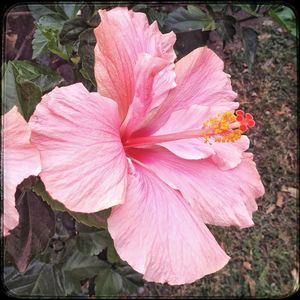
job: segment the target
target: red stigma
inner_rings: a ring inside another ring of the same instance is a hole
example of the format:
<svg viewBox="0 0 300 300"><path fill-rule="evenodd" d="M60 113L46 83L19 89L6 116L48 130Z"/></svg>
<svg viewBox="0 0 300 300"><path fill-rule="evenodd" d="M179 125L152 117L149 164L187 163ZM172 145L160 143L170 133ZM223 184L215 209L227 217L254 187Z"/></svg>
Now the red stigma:
<svg viewBox="0 0 300 300"><path fill-rule="evenodd" d="M251 128L255 126L255 120L254 122L253 117L250 113L246 113L245 115L244 111L240 110L237 110L236 113L236 120L241 123L239 128L242 132L246 132L248 129L249 126Z"/></svg>
<svg viewBox="0 0 300 300"><path fill-rule="evenodd" d="M247 130L247 125L243 124L241 124L240 127L239 127L242 132L248 131Z"/></svg>
<svg viewBox="0 0 300 300"><path fill-rule="evenodd" d="M244 111L240 110L237 110L236 113L237 116L239 116L243 117L244 115Z"/></svg>

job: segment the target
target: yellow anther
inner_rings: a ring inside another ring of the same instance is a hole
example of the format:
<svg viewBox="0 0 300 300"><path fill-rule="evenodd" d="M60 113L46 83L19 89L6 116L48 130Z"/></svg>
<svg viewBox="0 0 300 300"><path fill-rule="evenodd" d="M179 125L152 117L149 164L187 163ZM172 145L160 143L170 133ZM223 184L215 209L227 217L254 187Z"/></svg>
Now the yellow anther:
<svg viewBox="0 0 300 300"><path fill-rule="evenodd" d="M241 137L242 131L238 128L239 122L237 122L236 116L231 112L226 112L222 113L218 113L216 117L212 117L203 123L203 130L201 131L201 135L204 139L204 143L208 143L210 137L214 138L214 142L223 142L221 143L229 142L233 142L237 140Z"/></svg>

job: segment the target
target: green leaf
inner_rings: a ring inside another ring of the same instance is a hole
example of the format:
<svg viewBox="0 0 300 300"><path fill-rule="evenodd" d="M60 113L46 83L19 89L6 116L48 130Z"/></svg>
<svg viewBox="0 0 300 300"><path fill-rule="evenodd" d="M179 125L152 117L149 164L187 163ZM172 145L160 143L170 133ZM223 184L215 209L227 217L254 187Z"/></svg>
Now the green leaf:
<svg viewBox="0 0 300 300"><path fill-rule="evenodd" d="M81 1L77 3L72 3L50 4L46 5L42 4L28 4L28 7L32 14L33 17L37 22L41 17L46 16L55 16L66 20L75 17L80 8L84 5Z"/></svg>
<svg viewBox="0 0 300 300"><path fill-rule="evenodd" d="M69 58L66 47L60 43L59 36L60 31L58 29L54 29L50 27L40 27L41 32L47 40L47 46L46 46L49 51L62 58L65 60L68 60ZM33 46L36 47L36 46L37 45Z"/></svg>
<svg viewBox="0 0 300 300"><path fill-rule="evenodd" d="M258 17L262 16L262 14L258 12L262 6L263 5L257 4L234 4L234 6L239 7L244 11L253 16Z"/></svg>
<svg viewBox="0 0 300 300"><path fill-rule="evenodd" d="M32 42L32 48L33 50L32 59L36 59L39 56L43 54L47 50L48 40L42 32L41 28L39 27L37 27L34 34Z"/></svg>
<svg viewBox="0 0 300 300"><path fill-rule="evenodd" d="M48 15L55 15L59 13L56 10L56 9L55 5L51 5L35 4L29 4L27 5L34 19L37 21L43 16Z"/></svg>
<svg viewBox="0 0 300 300"><path fill-rule="evenodd" d="M101 269L101 270L98 274L95 280L95 295L98 296L115 296L119 294L122 289L123 285L122 278L119 274L115 272L109 267Z"/></svg>
<svg viewBox="0 0 300 300"><path fill-rule="evenodd" d="M19 215L19 225L7 236L5 248L14 259L16 265L21 272L25 271L31 259L44 250L48 244L49 240L53 236L55 228L55 220L53 211L50 208L41 198L31 191L27 190L22 192L18 191L16 205Z"/></svg>
<svg viewBox="0 0 300 300"><path fill-rule="evenodd" d="M105 268L108 264L102 261L95 256L86 256L82 254L82 253L75 249L72 254L68 259L62 266L62 271L64 274L64 280L65 278L64 284L67 296L75 293L80 293L81 289L80 281L84 279L90 278L96 275L99 271L99 269Z"/></svg>
<svg viewBox="0 0 300 300"><path fill-rule="evenodd" d="M198 7L192 5L188 5L187 10L181 7L170 13L165 20L165 24L168 29L172 30L176 33L181 32L185 32L193 30L197 30L202 29L203 31L216 29L215 23L212 17L208 14L204 12Z"/></svg>
<svg viewBox="0 0 300 300"><path fill-rule="evenodd" d="M94 232L79 232L76 239L77 247L79 251L83 254L88 256L97 255L103 250L111 243L105 234L103 234L103 231L96 231Z"/></svg>
<svg viewBox="0 0 300 300"><path fill-rule="evenodd" d="M51 28L51 29L60 31L63 25L66 21L65 19L58 15L45 15L40 18L37 23L39 27L44 28Z"/></svg>
<svg viewBox="0 0 300 300"><path fill-rule="evenodd" d="M122 291L124 291L132 293L136 293L139 287L143 286L144 282L142 278L142 275L133 270L130 266L125 263L121 264L123 265L118 265L113 269L109 267L101 269L97 276L95 280L95 290L96 296L114 296L118 295Z"/></svg>
<svg viewBox="0 0 300 300"><path fill-rule="evenodd" d="M33 260L24 274L17 271L14 267L8 267L4 268L3 282L10 294L17 297L36 296L64 296L65 292L62 279L63 278L59 270L56 266L49 264L44 263L37 260Z"/></svg>
<svg viewBox="0 0 300 300"><path fill-rule="evenodd" d="M92 27L96 27L99 25L100 21L100 17L98 11L99 8L98 8L96 4L91 3L87 3L89 4L84 5L81 11L81 14L82 18L86 23L87 24Z"/></svg>
<svg viewBox="0 0 300 300"><path fill-rule="evenodd" d="M25 273L20 273L13 267L8 267L4 269L4 283L10 292L17 296L55 296L82 295L81 286L81 281L87 279L91 278L98 274L99 270L107 268L108 264L94 256L85 256L74 247L74 240L70 239L66 245L66 250L59 260L52 263L47 263L36 260L32 261Z"/></svg>
<svg viewBox="0 0 300 300"><path fill-rule="evenodd" d="M89 28L88 26L81 17L77 17L77 18L72 19L65 22L63 26L59 36L60 40L61 43L64 44L76 41L79 37L80 33Z"/></svg>
<svg viewBox="0 0 300 300"><path fill-rule="evenodd" d="M249 67L249 71L250 73L252 72L252 68L254 64L256 53L258 41L257 38L257 33L254 29L246 27L242 27L242 39L245 51L245 54L247 62Z"/></svg>
<svg viewBox="0 0 300 300"><path fill-rule="evenodd" d="M24 115L23 108L22 110L23 105L20 93L18 90L18 84L16 81L16 75L15 73L16 71L14 67L13 63L9 62L5 65L3 65L2 89L2 93L3 113L9 112L8 111L15 105L16 105L21 113Z"/></svg>
<svg viewBox="0 0 300 300"><path fill-rule="evenodd" d="M110 209L108 209L106 210L101 211L94 213L89 213L91 214L85 213L80 213L74 212L67 210L76 220L77 221L91 227L94 227L100 229L107 227L107 218L109 217L110 213Z"/></svg>
<svg viewBox="0 0 300 300"><path fill-rule="evenodd" d="M114 244L112 239L107 229L98 230L94 228L88 227L79 223L76 226L76 231L80 233L77 236L76 243L77 241L77 247L83 254L88 255L97 255L103 250L107 247L106 258L110 264L114 264L118 263L123 262L114 248Z"/></svg>
<svg viewBox="0 0 300 300"><path fill-rule="evenodd" d="M37 85L41 90L44 93L51 90L56 86L64 81L56 72L49 68L45 66L34 63L30 61L15 61L10 63L15 67L16 73L16 78L17 82L21 84L22 82L26 81L30 81Z"/></svg>
<svg viewBox="0 0 300 300"><path fill-rule="evenodd" d="M143 12L149 7L145 4L137 4L133 6L132 9L134 12Z"/></svg>
<svg viewBox="0 0 300 300"><path fill-rule="evenodd" d="M234 36L236 32L235 26L236 22L236 20L234 17L230 16L225 16L217 21L217 31L225 42L232 41Z"/></svg>
<svg viewBox="0 0 300 300"><path fill-rule="evenodd" d="M36 104L40 102L42 94L49 91L62 82L63 80L56 72L45 66L39 65L29 61L11 61L4 65L3 71L2 86L3 87L2 94L4 113L10 110L15 104L26 120L30 120L29 119L36 106Z"/></svg>
<svg viewBox="0 0 300 300"><path fill-rule="evenodd" d="M82 7L84 4L84 2L80 2L76 3L64 3L57 5L56 6L58 11L62 13L64 13L65 16L70 19L74 18L78 12Z"/></svg>
<svg viewBox="0 0 300 300"><path fill-rule="evenodd" d="M167 17L167 14L165 12L159 11L155 9L151 8L149 8L147 12L147 16L150 24L151 23L154 21L157 21L160 29L162 29L165 24L165 21Z"/></svg>
<svg viewBox="0 0 300 300"><path fill-rule="evenodd" d="M71 211L66 208L62 203L58 201L53 199L46 190L44 184L40 181L38 181L33 188L33 191L38 195L52 207L52 209L60 211L65 211L67 212L79 222L91 227L95 227L99 229L103 229L102 228L107 226L107 221L106 221L110 213L110 209L89 214L85 213L80 213Z"/></svg>
<svg viewBox="0 0 300 300"><path fill-rule="evenodd" d="M123 290L129 291L131 293L136 293L139 287L143 286L144 282L142 274L139 273L132 269L127 263L123 263L116 266L115 271L119 273L121 276L123 280Z"/></svg>
<svg viewBox="0 0 300 300"><path fill-rule="evenodd" d="M61 44L59 36L64 24L68 19L62 11L59 15L55 10L50 14L46 14L39 17L36 21L36 30L32 41L33 55L33 59L37 58L40 55L45 51L48 50L66 60L70 59L69 58L66 47Z"/></svg>
<svg viewBox="0 0 300 300"><path fill-rule="evenodd" d="M77 40L79 34L88 27L88 26L81 17L76 16L79 10L84 4L83 2L74 4L69 3L63 4L55 4L46 6L40 5L28 5L36 21L36 31L32 42L33 52L33 59L37 58L47 50L64 59L64 60L68 60L72 59L72 48L75 44L73 42ZM39 13L39 9L43 12L44 13Z"/></svg>
<svg viewBox="0 0 300 300"><path fill-rule="evenodd" d="M80 72L84 78L88 80L92 83L95 88L96 86L96 82L94 74L94 50L96 43L95 37L93 31L93 29L89 29L82 32L79 36L79 44L78 53L81 59L81 67Z"/></svg>
<svg viewBox="0 0 300 300"><path fill-rule="evenodd" d="M295 13L294 12L290 7L286 6L282 6L276 9L270 9L269 14L273 19L275 21L286 30L291 34L296 37L297 36L296 25Z"/></svg>
<svg viewBox="0 0 300 300"><path fill-rule="evenodd" d="M20 83L20 92L22 99L22 101L26 103L27 104L23 106L24 116L26 117L27 121L33 113L36 107L36 106L40 101L42 96L42 92L40 88L36 84L31 81L23 81L23 79Z"/></svg>
<svg viewBox="0 0 300 300"><path fill-rule="evenodd" d="M210 8L211 8L213 12L221 13L222 11L224 14L228 6L228 4L208 4Z"/></svg>
<svg viewBox="0 0 300 300"><path fill-rule="evenodd" d="M113 242L112 243L108 248L107 251L107 260L112 264L116 263L121 261L121 260L119 256L114 247Z"/></svg>

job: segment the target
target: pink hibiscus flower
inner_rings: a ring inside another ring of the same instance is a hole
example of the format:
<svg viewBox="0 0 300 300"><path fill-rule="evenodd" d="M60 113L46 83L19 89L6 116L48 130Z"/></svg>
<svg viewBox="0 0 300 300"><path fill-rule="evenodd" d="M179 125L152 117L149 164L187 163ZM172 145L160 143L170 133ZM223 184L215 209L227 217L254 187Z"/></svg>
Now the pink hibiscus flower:
<svg viewBox="0 0 300 300"><path fill-rule="evenodd" d="M30 142L30 128L18 111L15 105L11 110L2 116L3 140L3 170L4 192L3 229L4 236L8 235L10 230L14 229L19 224L19 215L15 205L15 196L16 188L23 180L31 175L38 175L41 169L40 159L38 151Z"/></svg>
<svg viewBox="0 0 300 300"><path fill-rule="evenodd" d="M95 75L99 93L89 93L81 83L55 89L44 97L31 118L32 140L40 150L42 165L41 177L49 193L71 210L90 213L112 207L112 212L108 220L108 229L113 239L118 254L149 281L173 284L190 283L223 267L229 260L204 223L225 226L234 225L245 227L253 225L252 214L257 208L255 199L265 192L251 154L246 152L249 146L249 139L241 133L255 124L251 115L233 114L238 105L234 100L237 94L232 91L229 75L224 73L222 60L207 47L198 48L174 64L176 56L173 49L175 33L160 34L156 21L149 26L146 14L132 12L125 8L115 8L109 11L100 10L101 24L94 30L97 41L95 49Z"/></svg>

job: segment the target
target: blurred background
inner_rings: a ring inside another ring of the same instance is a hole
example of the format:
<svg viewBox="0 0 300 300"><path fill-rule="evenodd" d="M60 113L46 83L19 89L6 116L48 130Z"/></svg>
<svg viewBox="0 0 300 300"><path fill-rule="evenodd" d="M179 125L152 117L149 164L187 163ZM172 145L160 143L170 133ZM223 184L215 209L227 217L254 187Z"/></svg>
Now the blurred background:
<svg viewBox="0 0 300 300"><path fill-rule="evenodd" d="M298 26L293 7L280 5L228 4L204 4L196 3L188 5L173 4L163 5L152 3L127 6L131 9L146 13L150 23L157 21L162 32L174 31L177 36L175 50L179 59L197 47L206 45L213 50L224 60L226 72L231 75L233 90L237 92L241 109L253 114L256 124L255 128L249 131L250 147L266 190L264 197L258 199L258 210L254 215L255 227L243 229L209 226L215 237L231 258L227 266L220 271L189 285L173 286L135 281L125 272L119 272L132 284L117 283L119 279L112 279L95 290L95 277L80 281L81 287L79 294L94 296L111 294L132 297L285 297L299 289L299 211L298 160L299 156L297 122L298 111L297 100L297 68ZM4 32L2 86L6 103L2 106L4 112L12 106L11 98L18 102L27 121L43 94L57 85L68 85L82 80L90 91L95 91L95 82L93 74L93 50L95 43L92 30L101 22L96 11L100 8L111 8L119 4L99 4L95 3L88 4L17 5L5 11ZM6 259L6 286L20 295L34 295L37 290L47 295L45 291L28 284L26 275L21 274L14 268L14 258ZM65 212L58 212L55 217L60 220L63 232L74 234L74 218ZM52 239L52 247L59 247L58 239ZM110 253L111 265L118 264ZM114 265L113 271L118 273L118 266Z"/></svg>

